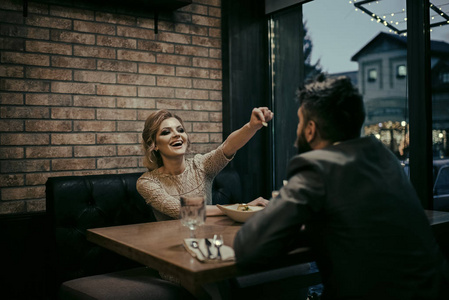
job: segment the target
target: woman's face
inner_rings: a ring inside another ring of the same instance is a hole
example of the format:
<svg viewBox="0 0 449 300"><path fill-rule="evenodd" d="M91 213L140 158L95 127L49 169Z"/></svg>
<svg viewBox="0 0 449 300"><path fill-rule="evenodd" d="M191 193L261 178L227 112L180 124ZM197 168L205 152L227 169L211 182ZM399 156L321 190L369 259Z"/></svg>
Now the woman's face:
<svg viewBox="0 0 449 300"><path fill-rule="evenodd" d="M163 158L175 157L181 155L185 155L187 148L187 135L183 127L179 121L175 118L168 118L162 122L158 132L156 136L155 149L158 150L162 157Z"/></svg>

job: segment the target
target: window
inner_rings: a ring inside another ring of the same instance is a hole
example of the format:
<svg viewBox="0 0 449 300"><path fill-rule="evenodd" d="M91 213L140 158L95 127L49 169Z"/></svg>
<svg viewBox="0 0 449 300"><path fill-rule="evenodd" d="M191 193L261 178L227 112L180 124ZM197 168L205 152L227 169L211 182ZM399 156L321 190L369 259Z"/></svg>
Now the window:
<svg viewBox="0 0 449 300"><path fill-rule="evenodd" d="M449 72L446 71L445 73L444 71L440 73L440 81L443 83L449 83Z"/></svg>
<svg viewBox="0 0 449 300"><path fill-rule="evenodd" d="M403 65L398 65L396 68L396 78L401 79L405 78L407 74L407 70L406 66L402 64Z"/></svg>
<svg viewBox="0 0 449 300"><path fill-rule="evenodd" d="M375 69L369 69L368 72L368 82L375 82L377 79L377 70Z"/></svg>

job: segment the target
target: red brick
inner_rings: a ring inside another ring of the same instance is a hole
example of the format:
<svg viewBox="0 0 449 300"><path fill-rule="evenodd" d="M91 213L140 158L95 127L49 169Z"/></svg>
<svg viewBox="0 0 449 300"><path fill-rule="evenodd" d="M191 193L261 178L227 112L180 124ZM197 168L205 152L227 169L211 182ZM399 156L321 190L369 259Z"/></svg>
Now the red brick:
<svg viewBox="0 0 449 300"><path fill-rule="evenodd" d="M23 131L23 121L19 120L4 120L0 119L0 125L1 131L5 132L18 131Z"/></svg>
<svg viewBox="0 0 449 300"><path fill-rule="evenodd" d="M97 45L110 47L121 48L136 49L137 47L137 43L135 39L117 37L103 36L97 36Z"/></svg>
<svg viewBox="0 0 449 300"><path fill-rule="evenodd" d="M72 24L71 20L60 18L52 17L48 17L41 15L34 15L32 14L25 18L25 24L38 27L44 27L70 30L72 25Z"/></svg>
<svg viewBox="0 0 449 300"><path fill-rule="evenodd" d="M72 175L72 172L47 172L45 173L30 173L25 175L27 185L41 185L45 184L49 177L53 177L68 176Z"/></svg>
<svg viewBox="0 0 449 300"><path fill-rule="evenodd" d="M216 7L209 7L209 8L208 12L209 16L214 17L221 18L221 9Z"/></svg>
<svg viewBox="0 0 449 300"><path fill-rule="evenodd" d="M155 85L156 83L156 77L148 75L130 74L118 74L117 77L117 82L121 84L125 84L144 85Z"/></svg>
<svg viewBox="0 0 449 300"><path fill-rule="evenodd" d="M45 211L46 209L46 204L45 193L42 195L40 192L37 196L44 199L28 200L26 202L26 206L27 212L36 212Z"/></svg>
<svg viewBox="0 0 449 300"><path fill-rule="evenodd" d="M71 19L94 20L95 12L91 10L79 9L72 7L68 8L63 6L56 6L52 5L51 7L50 5L50 15L62 17L70 19Z"/></svg>
<svg viewBox="0 0 449 300"><path fill-rule="evenodd" d="M75 171L74 170L73 175L78 176L95 175L112 174L117 174L117 170L113 169L115 170L85 170Z"/></svg>
<svg viewBox="0 0 449 300"><path fill-rule="evenodd" d="M156 74L165 75L175 75L175 67L171 66L162 65L156 64L141 64L143 63L139 64L139 73L149 74L153 74L158 75Z"/></svg>
<svg viewBox="0 0 449 300"><path fill-rule="evenodd" d="M56 107L51 109L51 118L54 119L67 119L72 120L91 119L95 119L95 109L89 108L66 107Z"/></svg>
<svg viewBox="0 0 449 300"><path fill-rule="evenodd" d="M48 92L49 90L49 83L47 82L31 80L22 80L4 79L0 79L0 90L7 91L33 92Z"/></svg>
<svg viewBox="0 0 449 300"><path fill-rule="evenodd" d="M97 167L100 169L111 169L124 168L137 167L137 159L132 157L110 157L106 158L101 158L97 159Z"/></svg>
<svg viewBox="0 0 449 300"><path fill-rule="evenodd" d="M183 13L179 12L174 15L173 16L173 22L176 23L192 23L192 14L190 13Z"/></svg>
<svg viewBox="0 0 449 300"><path fill-rule="evenodd" d="M209 70L207 69L198 68L182 67L176 67L176 76L195 78L209 78Z"/></svg>
<svg viewBox="0 0 449 300"><path fill-rule="evenodd" d="M99 85L101 84L97 85L97 94L99 95L120 96L137 96L137 90L135 86L117 85Z"/></svg>
<svg viewBox="0 0 449 300"><path fill-rule="evenodd" d="M222 90L222 81L215 80L197 79L193 79L193 87L199 89L221 90Z"/></svg>
<svg viewBox="0 0 449 300"><path fill-rule="evenodd" d="M209 134L205 133L191 133L189 134L189 138L191 142L192 143L208 143L209 141Z"/></svg>
<svg viewBox="0 0 449 300"><path fill-rule="evenodd" d="M210 6L222 7L221 6L221 0L195 0L196 3L204 4Z"/></svg>
<svg viewBox="0 0 449 300"><path fill-rule="evenodd" d="M97 144L133 144L139 143L139 139L138 138L139 134L137 133L100 133L98 134L97 135Z"/></svg>
<svg viewBox="0 0 449 300"><path fill-rule="evenodd" d="M51 65L54 67L70 68L75 69L94 69L96 68L96 64L95 59L82 58L66 57L53 56L51 59Z"/></svg>
<svg viewBox="0 0 449 300"><path fill-rule="evenodd" d="M213 143L220 143L220 145L223 141L223 138L222 133L217 133L219 134L209 134L210 136L210 142Z"/></svg>
<svg viewBox="0 0 449 300"><path fill-rule="evenodd" d="M96 168L95 159L93 158L84 159L82 158L73 158L71 159L53 159L51 162L51 167L53 171L68 170L79 170L94 169Z"/></svg>
<svg viewBox="0 0 449 300"><path fill-rule="evenodd" d="M178 32L187 34L198 35L207 36L208 34L208 29L207 27L194 25L188 24L175 24L175 31Z"/></svg>
<svg viewBox="0 0 449 300"><path fill-rule="evenodd" d="M48 145L50 141L49 139L49 135L47 134L41 134L31 133L33 134L26 133L22 133L8 134L2 133L0 136L1 145L6 146L15 145L19 146L20 145Z"/></svg>
<svg viewBox="0 0 449 300"><path fill-rule="evenodd" d="M210 100L220 100L221 102L222 98L222 92L220 91L211 91L210 90L209 95Z"/></svg>
<svg viewBox="0 0 449 300"><path fill-rule="evenodd" d="M99 22L105 22L115 24L134 26L136 25L136 18L132 16L130 16L119 14L115 14L97 11L96 14L96 18L95 20Z"/></svg>
<svg viewBox="0 0 449 300"><path fill-rule="evenodd" d="M69 134L51 134L51 144L54 145L71 145L90 144L95 144L95 134L93 133L83 133L75 134L71 133Z"/></svg>
<svg viewBox="0 0 449 300"><path fill-rule="evenodd" d="M49 118L49 108L43 107L33 107L19 106L21 107L15 106L5 106L0 108L0 115L2 119L9 119L7 118L16 119L44 119Z"/></svg>
<svg viewBox="0 0 449 300"><path fill-rule="evenodd" d="M26 70L26 77L29 78L41 79L56 80L72 80L72 71L70 70L57 69L45 68L41 68L27 67Z"/></svg>
<svg viewBox="0 0 449 300"><path fill-rule="evenodd" d="M106 146L75 146L74 149L74 156L77 157L96 157L109 156L113 156L117 155L115 145L110 145Z"/></svg>
<svg viewBox="0 0 449 300"><path fill-rule="evenodd" d="M193 56L206 57L210 54L209 53L208 48L202 47L189 46L181 45L176 45L175 48L175 53L177 54Z"/></svg>
<svg viewBox="0 0 449 300"><path fill-rule="evenodd" d="M72 55L72 46L70 45L58 43L51 42L33 41L29 40L25 42L26 51L29 52L33 52L48 53L53 54Z"/></svg>
<svg viewBox="0 0 449 300"><path fill-rule="evenodd" d="M27 212L26 211L25 201L9 201L7 202L0 202L0 214L5 214L3 215L10 214L14 214Z"/></svg>
<svg viewBox="0 0 449 300"><path fill-rule="evenodd" d="M68 83L62 82L52 82L51 85L51 89L53 93L57 93L78 94L95 94L95 84L89 83L80 83L66 82Z"/></svg>
<svg viewBox="0 0 449 300"><path fill-rule="evenodd" d="M221 132L222 130L222 124L220 123L193 123L193 131L196 132Z"/></svg>
<svg viewBox="0 0 449 300"><path fill-rule="evenodd" d="M145 28L154 29L154 21L153 19L145 18L137 18L137 27L141 27Z"/></svg>
<svg viewBox="0 0 449 300"><path fill-rule="evenodd" d="M141 97L154 97L169 98L173 98L175 93L173 88L152 87L138 87L138 96Z"/></svg>
<svg viewBox="0 0 449 300"><path fill-rule="evenodd" d="M209 28L209 31L208 36L210 37L217 38L221 38L221 29L215 28Z"/></svg>
<svg viewBox="0 0 449 300"><path fill-rule="evenodd" d="M122 156L128 155L137 156L142 155L143 157L143 152L142 147L139 143L139 145L121 145L117 146L117 155Z"/></svg>
<svg viewBox="0 0 449 300"><path fill-rule="evenodd" d="M24 73L23 68L22 66L4 65L0 65L0 77L20 77L18 78L24 77Z"/></svg>
<svg viewBox="0 0 449 300"><path fill-rule="evenodd" d="M151 53L147 52L139 51L121 50L117 50L117 58L120 60L136 61L145 62L155 62L155 55Z"/></svg>
<svg viewBox="0 0 449 300"><path fill-rule="evenodd" d="M222 56L222 54L221 49L214 49L210 48L209 51L209 57L214 58L220 59Z"/></svg>
<svg viewBox="0 0 449 300"><path fill-rule="evenodd" d="M144 126L144 122L140 121L118 121L117 124L117 131L122 132L137 132L141 133L143 129Z"/></svg>
<svg viewBox="0 0 449 300"><path fill-rule="evenodd" d="M191 39L190 35L181 34L168 32L162 32L158 34L158 40L171 43L184 44L191 44Z"/></svg>
<svg viewBox="0 0 449 300"><path fill-rule="evenodd" d="M21 147L0 147L0 159L17 159L24 158L24 149ZM1 183L0 186L2 186Z"/></svg>
<svg viewBox="0 0 449 300"><path fill-rule="evenodd" d="M88 32L100 34L111 35L115 35L116 31L115 30L115 26L110 24L99 23L93 22L80 21L74 20L73 23L73 28L75 31Z"/></svg>
<svg viewBox="0 0 449 300"><path fill-rule="evenodd" d="M138 49L148 51L160 53L174 53L174 46L175 45L166 43L160 42L151 41L143 40L139 40L138 43Z"/></svg>
<svg viewBox="0 0 449 300"><path fill-rule="evenodd" d="M45 186L36 186L32 187L22 187L10 188L6 188L2 190L2 200L4 201L17 200L32 199L41 197L45 197Z"/></svg>
<svg viewBox="0 0 449 300"><path fill-rule="evenodd" d="M210 78L212 79L216 79L221 80L222 78L222 71L220 70L211 70L210 74Z"/></svg>
<svg viewBox="0 0 449 300"><path fill-rule="evenodd" d="M111 121L74 121L74 131L89 132L102 132L115 131L115 122Z"/></svg>
<svg viewBox="0 0 449 300"><path fill-rule="evenodd" d="M42 3L31 2L28 6L28 12L32 14L36 14L47 15L49 14L48 5Z"/></svg>
<svg viewBox="0 0 449 300"><path fill-rule="evenodd" d="M51 94L26 94L26 104L29 105L50 106L70 106L71 102L71 95Z"/></svg>
<svg viewBox="0 0 449 300"><path fill-rule="evenodd" d="M186 65L190 66L191 64L191 59L190 57L175 55L162 54L158 54L156 55L157 63L162 64L182 65Z"/></svg>
<svg viewBox="0 0 449 300"><path fill-rule="evenodd" d="M188 78L176 77L172 77L158 76L157 79L157 86L177 87L186 88L191 88L192 86L192 79Z"/></svg>
<svg viewBox="0 0 449 300"><path fill-rule="evenodd" d="M64 121L44 120L29 120L25 121L25 131L30 132L45 132L49 131L56 132L67 132L72 130L71 121Z"/></svg>
<svg viewBox="0 0 449 300"><path fill-rule="evenodd" d="M24 175L18 174L7 174L3 175L4 174L0 175L0 186L3 187L20 186L24 185Z"/></svg>
<svg viewBox="0 0 449 300"><path fill-rule="evenodd" d="M97 107L115 107L115 98L111 97L90 96L74 96L74 106L78 106Z"/></svg>
<svg viewBox="0 0 449 300"><path fill-rule="evenodd" d="M209 114L208 112L194 111L178 111L177 114L185 121L202 121L206 122L209 121ZM188 132L194 132L195 130L191 129L194 127L188 129Z"/></svg>
<svg viewBox="0 0 449 300"><path fill-rule="evenodd" d="M100 70L110 71L123 72L127 72L136 73L137 71L137 64L133 62L122 61L104 60L98 60L97 65L97 69Z"/></svg>
<svg viewBox="0 0 449 300"><path fill-rule="evenodd" d="M136 114L135 110L125 109L98 109L97 112L97 119L102 120L135 120L136 118Z"/></svg>
<svg viewBox="0 0 449 300"><path fill-rule="evenodd" d="M221 111L219 112L211 112L210 115L210 121L213 122L220 122L224 121L222 119L222 113Z"/></svg>
<svg viewBox="0 0 449 300"><path fill-rule="evenodd" d="M0 7L1 9L12 10L22 11L23 10L23 6L22 2L15 0L17 1L0 1Z"/></svg>
<svg viewBox="0 0 449 300"><path fill-rule="evenodd" d="M30 39L36 39L45 40L49 40L50 38L50 31L49 29L35 28L26 28L26 37Z"/></svg>
<svg viewBox="0 0 449 300"><path fill-rule="evenodd" d="M111 83L116 83L116 74L114 73L109 72L87 71L74 71L74 79L75 81L88 82L92 82Z"/></svg>
<svg viewBox="0 0 449 300"><path fill-rule="evenodd" d="M149 40L153 40L155 39L155 35L154 30L144 29L140 28L130 27L118 26L117 29L117 35L119 36L130 37L140 39Z"/></svg>
<svg viewBox="0 0 449 300"><path fill-rule="evenodd" d="M40 160L16 160L2 161L1 164L2 173L18 173L35 172L50 171L50 164L49 160L44 160L38 159Z"/></svg>
<svg viewBox="0 0 449 300"><path fill-rule="evenodd" d="M117 101L117 107L120 108L130 108L149 109L154 108L156 107L154 99L142 98L118 98Z"/></svg>
<svg viewBox="0 0 449 300"><path fill-rule="evenodd" d="M1 61L2 63L21 64L26 65L30 65L49 66L50 64L49 56L45 55L14 52L2 52Z"/></svg>
<svg viewBox="0 0 449 300"><path fill-rule="evenodd" d="M192 39L192 44L194 45L198 45L206 47L210 47L219 48L221 47L221 39L214 38L208 37L193 36Z"/></svg>
<svg viewBox="0 0 449 300"><path fill-rule="evenodd" d="M175 93L175 97L177 98L186 99L194 99L205 100L209 98L209 94L208 91L203 90L183 89L176 89Z"/></svg>
<svg viewBox="0 0 449 300"><path fill-rule="evenodd" d="M193 110L210 111L221 111L222 109L222 104L221 102L211 101L194 101L193 100L192 105Z"/></svg>
<svg viewBox="0 0 449 300"><path fill-rule="evenodd" d="M80 33L76 32L57 30L52 30L51 35L51 40L76 44L87 44L91 45L95 44L95 35L93 34Z"/></svg>
<svg viewBox="0 0 449 300"><path fill-rule="evenodd" d="M192 4L185 6L179 9L178 11L189 12L191 12L197 14L207 15L208 9L208 7L203 5L200 5L193 3Z"/></svg>
<svg viewBox="0 0 449 300"><path fill-rule="evenodd" d="M0 37L0 49L11 50L19 51L23 51L24 49L24 43L22 39L18 38L12 38L4 37Z"/></svg>
<svg viewBox="0 0 449 300"><path fill-rule="evenodd" d="M169 99L161 99L157 100L157 108L160 109L169 109L167 110L180 109L187 110L191 109L191 101L189 100Z"/></svg>
<svg viewBox="0 0 449 300"><path fill-rule="evenodd" d="M28 147L25 149L26 153L26 158L55 158L68 157L72 157L72 147L56 147L52 146L54 147Z"/></svg>
<svg viewBox="0 0 449 300"><path fill-rule="evenodd" d="M9 24L2 23L2 25L0 28L0 35L12 37L26 37L27 35L27 28L24 26Z"/></svg>
<svg viewBox="0 0 449 300"><path fill-rule="evenodd" d="M212 27L220 27L221 25L221 21L219 18L215 18L197 15L192 15L192 24L207 26Z"/></svg>
<svg viewBox="0 0 449 300"><path fill-rule="evenodd" d="M0 93L0 104L20 105L23 105L24 101L23 100L23 94L21 93Z"/></svg>
<svg viewBox="0 0 449 300"><path fill-rule="evenodd" d="M115 49L106 48L102 47L88 46L82 46L74 45L74 55L78 56L87 57L94 57L111 59L115 59L116 57L116 53Z"/></svg>
<svg viewBox="0 0 449 300"><path fill-rule="evenodd" d="M197 67L209 68L213 69L213 68L217 69L221 69L222 67L222 65L221 60L217 59L207 58L200 58L194 57L192 60L192 66Z"/></svg>
<svg viewBox="0 0 449 300"><path fill-rule="evenodd" d="M220 144L214 144L208 143L210 144L192 144L189 152L192 153L201 153L203 154L211 151L217 148Z"/></svg>

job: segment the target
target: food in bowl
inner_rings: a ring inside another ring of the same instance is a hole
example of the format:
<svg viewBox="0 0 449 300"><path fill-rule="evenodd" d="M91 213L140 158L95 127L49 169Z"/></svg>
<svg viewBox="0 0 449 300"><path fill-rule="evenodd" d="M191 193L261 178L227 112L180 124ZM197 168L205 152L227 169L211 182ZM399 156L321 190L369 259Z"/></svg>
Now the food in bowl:
<svg viewBox="0 0 449 300"><path fill-rule="evenodd" d="M239 204L223 205L217 204L216 206L224 213L234 221L243 223L256 213L260 211L266 207L260 206L249 206L246 204Z"/></svg>

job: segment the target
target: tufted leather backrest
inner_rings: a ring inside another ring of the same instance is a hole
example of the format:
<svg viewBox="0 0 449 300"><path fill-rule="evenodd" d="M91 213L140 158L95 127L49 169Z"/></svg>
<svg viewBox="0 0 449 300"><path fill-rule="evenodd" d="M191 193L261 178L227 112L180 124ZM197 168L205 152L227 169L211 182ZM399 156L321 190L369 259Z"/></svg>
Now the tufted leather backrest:
<svg viewBox="0 0 449 300"><path fill-rule="evenodd" d="M138 264L85 240L86 229L99 227L103 227L155 221L151 207L147 205L136 189L136 182L142 173L126 174L95 175L81 176L53 177L46 182L46 193L47 213L49 220L50 239L53 251L50 264L50 276L53 275L52 282L54 290L64 281L76 278L115 271L133 267Z"/></svg>

